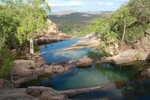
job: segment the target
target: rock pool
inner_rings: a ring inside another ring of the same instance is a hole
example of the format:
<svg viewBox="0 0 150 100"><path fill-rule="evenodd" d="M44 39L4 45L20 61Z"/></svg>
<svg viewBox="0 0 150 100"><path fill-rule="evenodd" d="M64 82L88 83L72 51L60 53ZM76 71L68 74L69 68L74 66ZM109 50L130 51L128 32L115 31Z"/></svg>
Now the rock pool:
<svg viewBox="0 0 150 100"><path fill-rule="evenodd" d="M52 87L57 90L64 90L73 89L92 86L104 84L108 84L109 88L105 88L100 90L88 92L74 97L70 99L87 100L97 99L116 100L149 100L150 98L150 81L148 80L142 79L139 75L144 68L148 66L149 65L142 61L140 62L136 62L131 64L119 66L117 66L109 64L105 64L93 65L89 68L85 68L85 69L81 68L77 68L75 67L64 73L58 74L53 76L53 77L46 80L40 80L41 85L43 86ZM41 48L42 56L46 59L46 63L49 64L56 64L70 61L71 60L77 60L84 57L85 55L86 57L88 53L93 52L97 49L91 48L87 48L76 50L71 50L63 51L64 48L67 48L76 43L80 40L78 39L69 39L71 40L61 41L63 42L52 43Z"/></svg>

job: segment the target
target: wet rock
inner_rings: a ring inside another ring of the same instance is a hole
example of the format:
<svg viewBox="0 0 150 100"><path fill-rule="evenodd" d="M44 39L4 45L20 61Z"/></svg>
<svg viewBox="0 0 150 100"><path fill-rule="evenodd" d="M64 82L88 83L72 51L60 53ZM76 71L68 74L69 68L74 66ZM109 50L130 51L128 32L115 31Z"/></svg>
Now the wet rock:
<svg viewBox="0 0 150 100"><path fill-rule="evenodd" d="M17 88L19 89L14 89L4 90L0 90L0 100L39 100L35 98L30 95L28 95L25 91L27 90L24 88L19 88L21 89Z"/></svg>
<svg viewBox="0 0 150 100"><path fill-rule="evenodd" d="M14 85L10 82L8 80L0 79L0 89L9 89L14 88Z"/></svg>
<svg viewBox="0 0 150 100"><path fill-rule="evenodd" d="M0 89L0 100L64 100L64 98L65 96L60 94L56 91L51 88L45 87L37 87L31 86L33 87L28 87L27 89L25 88L21 88L7 89L3 90L5 89Z"/></svg>
<svg viewBox="0 0 150 100"><path fill-rule="evenodd" d="M52 66L48 65L45 65L43 66L45 71L45 75L51 75L53 73L53 69Z"/></svg>
<svg viewBox="0 0 150 100"><path fill-rule="evenodd" d="M44 87L40 86L42 87L37 87L31 86L33 87L28 87L26 91L26 93L36 98L38 98L38 100L63 100L65 96L60 94L51 88Z"/></svg>
<svg viewBox="0 0 150 100"><path fill-rule="evenodd" d="M52 68L53 72L56 73L61 73L65 71L64 67L60 65L53 65Z"/></svg>
<svg viewBox="0 0 150 100"><path fill-rule="evenodd" d="M150 78L150 67L146 69L141 73L141 76L146 78Z"/></svg>
<svg viewBox="0 0 150 100"><path fill-rule="evenodd" d="M44 58L43 57L39 57L35 60L36 62L36 66L39 68L43 66L43 64L44 66L46 62Z"/></svg>
<svg viewBox="0 0 150 100"><path fill-rule="evenodd" d="M87 67L92 65L93 64L92 59L88 58L84 57L86 58L83 58L79 59L76 65L78 67Z"/></svg>

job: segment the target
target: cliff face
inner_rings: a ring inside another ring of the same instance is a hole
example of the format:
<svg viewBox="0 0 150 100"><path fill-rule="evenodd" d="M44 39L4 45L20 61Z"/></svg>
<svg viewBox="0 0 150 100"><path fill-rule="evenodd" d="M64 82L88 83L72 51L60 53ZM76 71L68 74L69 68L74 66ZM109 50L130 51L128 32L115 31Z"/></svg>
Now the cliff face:
<svg viewBox="0 0 150 100"><path fill-rule="evenodd" d="M41 33L37 33L36 37L33 39L39 44L44 44L56 42L69 39L72 38L72 37L64 33L59 32L56 24L52 22L52 21L48 19L47 22L48 28L46 29Z"/></svg>
<svg viewBox="0 0 150 100"><path fill-rule="evenodd" d="M46 31L45 29L46 34L58 34L59 32L56 24L52 22L52 21L48 19L47 21L48 27Z"/></svg>

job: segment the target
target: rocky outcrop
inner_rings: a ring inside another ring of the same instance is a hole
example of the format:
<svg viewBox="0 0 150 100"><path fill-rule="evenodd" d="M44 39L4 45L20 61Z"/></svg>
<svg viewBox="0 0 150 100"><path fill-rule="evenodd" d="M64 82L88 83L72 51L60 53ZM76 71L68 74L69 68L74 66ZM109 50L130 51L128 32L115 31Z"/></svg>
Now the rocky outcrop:
<svg viewBox="0 0 150 100"><path fill-rule="evenodd" d="M41 68L38 67L41 65L41 62L40 65L38 66L37 66L36 62L33 60L15 60L13 63L13 67L11 71L11 78L13 83L17 85L18 83L18 85L25 82L33 80L36 80L38 77L39 76L45 75L45 71L43 67L39 67Z"/></svg>
<svg viewBox="0 0 150 100"><path fill-rule="evenodd" d="M47 21L48 25L48 29L46 30L42 33L38 33L36 37L33 39L39 44L46 44L60 41L65 40L72 38L72 37L64 33L60 33L57 28L56 24L55 24L49 20Z"/></svg>
<svg viewBox="0 0 150 100"><path fill-rule="evenodd" d="M65 96L60 94L56 91L51 88L45 87L28 87L27 89L25 88L17 88L9 89L5 90L7 89L0 90L0 100L64 100L64 98Z"/></svg>
<svg viewBox="0 0 150 100"><path fill-rule="evenodd" d="M63 33L56 33L58 34L53 35L55 34L46 34L40 35L34 39L38 44L46 44L60 41L71 39L72 37L67 35Z"/></svg>
<svg viewBox="0 0 150 100"><path fill-rule="evenodd" d="M77 63L76 64L77 67L88 67L92 65L93 64L92 59L88 58L84 57L86 58L83 58L79 59Z"/></svg>
<svg viewBox="0 0 150 100"><path fill-rule="evenodd" d="M16 60L15 62L14 60L14 65L11 71L12 82L15 84L19 84L18 85L28 81L34 80L38 79L39 76L43 76L52 75L54 73L60 73L65 71L65 70L62 66L58 65L43 65L44 61L38 62L33 61L35 60ZM43 60L41 57L40 59ZM37 59L39 60L39 58Z"/></svg>
<svg viewBox="0 0 150 100"><path fill-rule="evenodd" d="M134 61L141 60L145 60L148 54L147 52L143 52L133 49L129 50L128 50L121 53L115 56L111 57L105 57L95 63L108 63L119 64L128 63Z"/></svg>
<svg viewBox="0 0 150 100"><path fill-rule="evenodd" d="M117 64L121 64L130 62L140 60L145 60L149 61L150 59L149 52L150 54L150 41L149 43L150 39L150 36L149 35L143 38L143 39L138 41L132 45L132 48L130 44L128 47L127 46L127 45L123 48L124 50L118 54L111 57L102 58L101 60L97 61L97 63L101 63L108 62ZM127 49L125 49L125 48L129 48Z"/></svg>
<svg viewBox="0 0 150 100"><path fill-rule="evenodd" d="M100 45L100 37L99 39L97 35L93 35L95 36L87 36L79 38L79 41L73 45L67 48L63 49L64 51L69 50L76 50L86 48L93 48L101 46Z"/></svg>

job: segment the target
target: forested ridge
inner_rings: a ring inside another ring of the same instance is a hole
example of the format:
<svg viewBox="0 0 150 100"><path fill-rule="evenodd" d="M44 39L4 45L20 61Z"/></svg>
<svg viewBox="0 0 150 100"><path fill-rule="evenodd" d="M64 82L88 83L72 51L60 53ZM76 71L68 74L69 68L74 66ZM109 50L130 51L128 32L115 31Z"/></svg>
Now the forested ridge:
<svg viewBox="0 0 150 100"><path fill-rule="evenodd" d="M80 33L80 32L85 29L87 25L89 25L91 21L97 18L104 16L110 16L111 12L97 12L94 14L90 14L89 12L85 12L81 13L82 12L75 12L77 13L73 13L61 15L49 15L49 18L55 23L56 23L59 30L60 31L64 33L66 33L72 35L77 36L82 33Z"/></svg>

